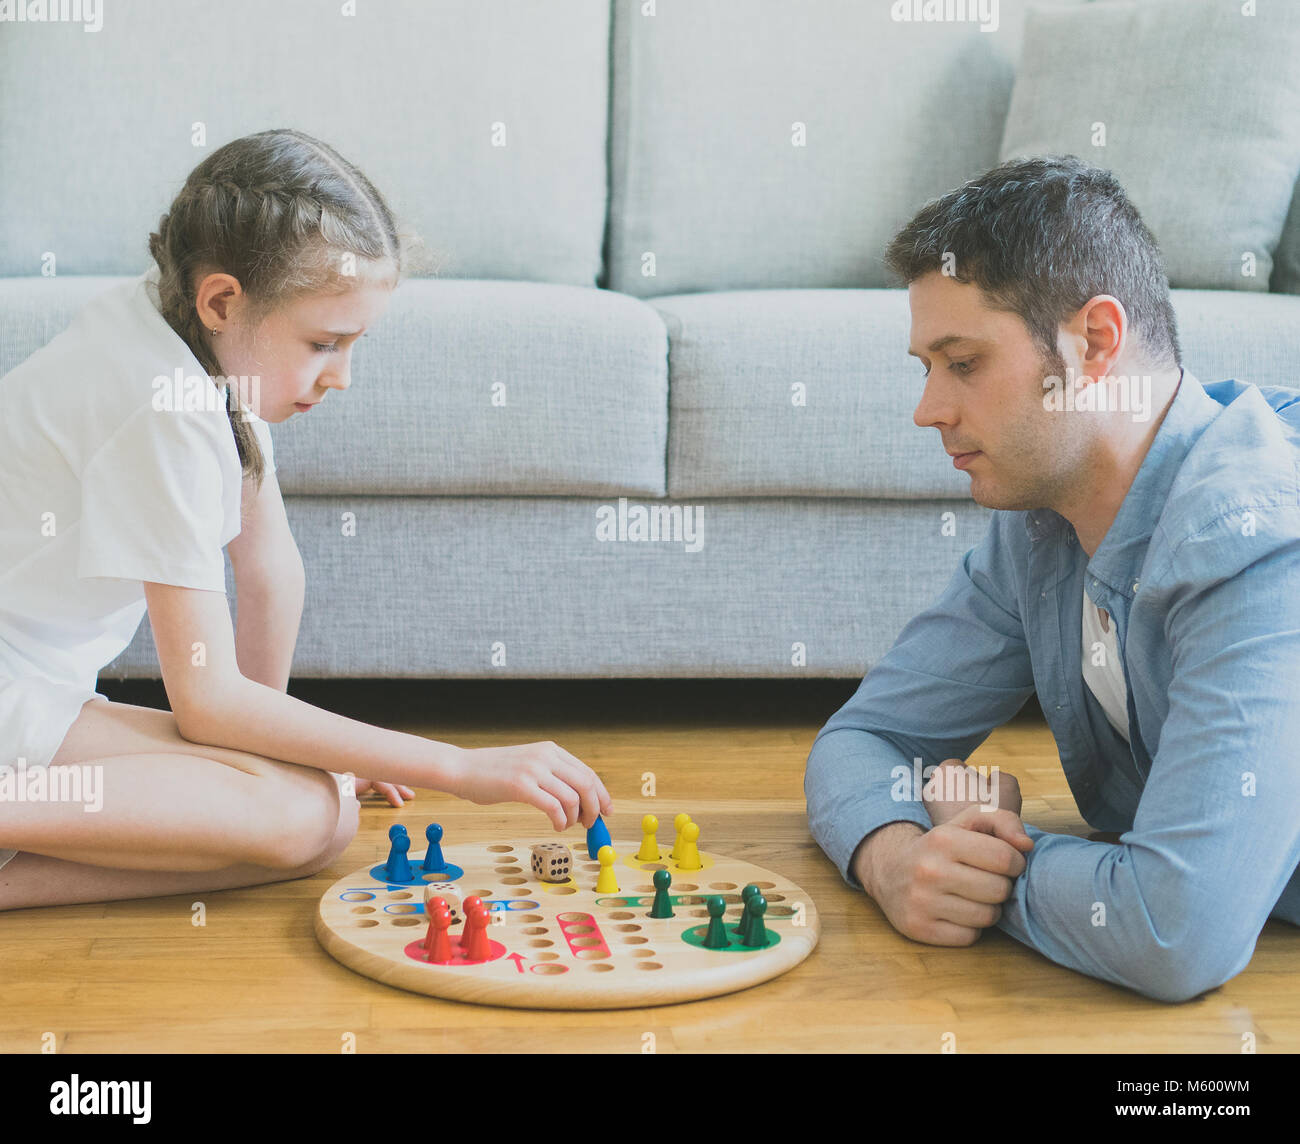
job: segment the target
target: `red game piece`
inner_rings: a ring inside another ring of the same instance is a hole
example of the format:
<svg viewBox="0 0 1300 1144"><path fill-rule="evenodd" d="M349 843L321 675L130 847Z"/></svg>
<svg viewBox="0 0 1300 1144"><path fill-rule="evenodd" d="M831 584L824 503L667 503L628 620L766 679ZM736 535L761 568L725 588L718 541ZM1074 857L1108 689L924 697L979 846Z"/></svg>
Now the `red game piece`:
<svg viewBox="0 0 1300 1144"><path fill-rule="evenodd" d="M463 960L470 962L483 962L489 960L491 955L490 944L486 931L489 911L479 899L472 899L476 904L471 905L471 899L465 899L465 927L460 939L460 949Z"/></svg>
<svg viewBox="0 0 1300 1144"><path fill-rule="evenodd" d="M448 931L451 924L451 914L444 900L436 897L430 904L431 912L429 932L426 938L425 949L429 962L439 964L448 964L454 959Z"/></svg>
<svg viewBox="0 0 1300 1144"><path fill-rule="evenodd" d="M488 961L491 957L491 941L487 932L490 921L490 909L485 905L480 905L477 910L478 916L478 922L471 943L470 958L475 961Z"/></svg>
<svg viewBox="0 0 1300 1144"><path fill-rule="evenodd" d="M426 895L425 905L428 922L424 943L426 954L432 954L433 945L436 928L434 924L434 915L439 907L446 908L446 903L444 899L435 897L431 898Z"/></svg>
<svg viewBox="0 0 1300 1144"><path fill-rule="evenodd" d="M462 911L464 915L464 924L459 941L460 956L467 960L475 960L471 956L471 942L477 926L477 910L482 904L482 899L477 895L471 895L463 899L462 906Z"/></svg>

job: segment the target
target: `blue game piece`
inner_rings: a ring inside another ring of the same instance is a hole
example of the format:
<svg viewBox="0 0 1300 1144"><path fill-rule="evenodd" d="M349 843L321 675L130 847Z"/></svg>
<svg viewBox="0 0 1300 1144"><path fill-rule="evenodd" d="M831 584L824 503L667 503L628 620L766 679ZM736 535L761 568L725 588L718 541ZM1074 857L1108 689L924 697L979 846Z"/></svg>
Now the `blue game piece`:
<svg viewBox="0 0 1300 1144"><path fill-rule="evenodd" d="M388 836L391 842L397 834L407 835L407 829L402 823L396 823L389 827Z"/></svg>
<svg viewBox="0 0 1300 1144"><path fill-rule="evenodd" d="M586 833L586 842L589 859L596 862L599 850L602 846L611 845L611 836L601 817L597 816L596 820Z"/></svg>
<svg viewBox="0 0 1300 1144"><path fill-rule="evenodd" d="M404 830L399 833L390 832L392 845L385 869L386 878L392 882L405 883L413 880L413 875L410 863L406 856L410 846L410 838Z"/></svg>
<svg viewBox="0 0 1300 1144"><path fill-rule="evenodd" d="M422 866L424 872L435 872L446 869L446 863L441 850L440 842L443 836L443 829L441 825L436 823L430 823L425 832L428 845Z"/></svg>

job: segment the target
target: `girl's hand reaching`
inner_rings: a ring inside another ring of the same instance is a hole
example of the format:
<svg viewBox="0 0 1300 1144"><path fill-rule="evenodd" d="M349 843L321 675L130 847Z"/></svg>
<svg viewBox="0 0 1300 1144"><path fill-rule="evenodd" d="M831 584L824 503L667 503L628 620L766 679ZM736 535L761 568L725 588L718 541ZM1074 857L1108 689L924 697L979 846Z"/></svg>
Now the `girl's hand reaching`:
<svg viewBox="0 0 1300 1144"><path fill-rule="evenodd" d="M366 779L354 778L354 793L359 798L371 790L385 797L392 806L400 808L404 805L403 799L412 800L416 797L412 789L403 785L386 783Z"/></svg>
<svg viewBox="0 0 1300 1144"><path fill-rule="evenodd" d="M594 771L554 742L546 741L508 747L458 750L446 788L448 792L480 805L511 801L521 802L538 808L548 816L557 832L579 823L590 828L597 816L612 813L612 798Z"/></svg>

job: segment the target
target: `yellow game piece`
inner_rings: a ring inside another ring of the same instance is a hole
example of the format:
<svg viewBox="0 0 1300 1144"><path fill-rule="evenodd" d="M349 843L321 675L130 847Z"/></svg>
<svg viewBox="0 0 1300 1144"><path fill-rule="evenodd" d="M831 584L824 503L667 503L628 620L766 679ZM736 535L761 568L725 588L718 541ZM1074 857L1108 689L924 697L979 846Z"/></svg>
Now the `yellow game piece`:
<svg viewBox="0 0 1300 1144"><path fill-rule="evenodd" d="M669 858L676 860L678 856L681 848L683 827L690 822L690 816L685 813L679 813L674 819L674 826L676 834L673 848L670 852Z"/></svg>
<svg viewBox="0 0 1300 1144"><path fill-rule="evenodd" d="M617 859L617 855L611 846L602 846L598 852L598 860L601 866L595 889L596 894L616 894L620 892L614 869L614 864Z"/></svg>
<svg viewBox="0 0 1300 1144"><path fill-rule="evenodd" d="M702 868L697 843L700 830L698 825L692 822L688 822L683 829L680 855L676 861L678 868L684 870L696 870Z"/></svg>
<svg viewBox="0 0 1300 1144"><path fill-rule="evenodd" d="M648 814L643 817L641 824L643 836L641 845L636 855L637 861L658 861L660 857L656 836L658 821L656 817Z"/></svg>

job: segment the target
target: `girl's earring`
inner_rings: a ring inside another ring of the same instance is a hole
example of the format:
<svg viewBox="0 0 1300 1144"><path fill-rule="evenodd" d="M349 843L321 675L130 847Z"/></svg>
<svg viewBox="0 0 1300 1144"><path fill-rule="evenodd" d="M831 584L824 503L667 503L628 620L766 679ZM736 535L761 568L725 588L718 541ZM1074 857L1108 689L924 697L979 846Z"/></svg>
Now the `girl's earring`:
<svg viewBox="0 0 1300 1144"><path fill-rule="evenodd" d="M216 328L213 328L212 332L214 336L218 335L220 331Z"/></svg>

